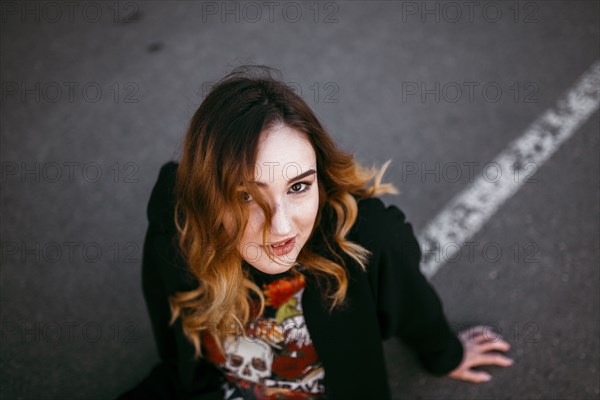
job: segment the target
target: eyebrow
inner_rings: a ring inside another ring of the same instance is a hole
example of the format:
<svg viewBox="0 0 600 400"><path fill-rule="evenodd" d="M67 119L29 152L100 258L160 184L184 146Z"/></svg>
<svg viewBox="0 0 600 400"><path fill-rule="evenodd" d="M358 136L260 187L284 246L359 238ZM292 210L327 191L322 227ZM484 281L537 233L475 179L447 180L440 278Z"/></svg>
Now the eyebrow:
<svg viewBox="0 0 600 400"><path fill-rule="evenodd" d="M298 181L308 176L315 174L317 172L313 169L310 169L287 181L289 183L293 183ZM263 187L268 186L268 184L263 182L255 181L252 182L256 183L258 186Z"/></svg>

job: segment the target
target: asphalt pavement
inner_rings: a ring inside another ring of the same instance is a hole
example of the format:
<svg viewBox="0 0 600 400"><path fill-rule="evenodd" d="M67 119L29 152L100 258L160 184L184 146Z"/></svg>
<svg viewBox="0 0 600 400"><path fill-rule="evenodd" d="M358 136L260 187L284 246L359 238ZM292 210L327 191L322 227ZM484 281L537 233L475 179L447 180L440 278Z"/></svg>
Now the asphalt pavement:
<svg viewBox="0 0 600 400"><path fill-rule="evenodd" d="M111 399L141 380L158 360L141 290L141 251L147 223L146 205L161 164L179 157L186 126L209 86L240 63L267 64L280 69L285 81L295 86L339 144L367 166L393 160L385 177L402 190L399 196L384 196L385 203L400 206L418 234L479 177L494 179L492 160L565 96L599 58L600 3L596 1L516 1L432 2L410 1L242 2L240 1L94 1L79 3L64 1L3 1L0 5L1 258L0 281L0 399ZM428 376L401 342L392 339L384 344L394 399L600 399L599 248L600 222L599 119L597 106L545 161L525 166L522 184L490 216L484 226L471 232L469 246L454 254L443 242L437 255L445 261L430 279L442 299L448 319L457 331L479 324L490 325L512 345L513 367L482 367L494 377L489 383L475 384Z"/></svg>

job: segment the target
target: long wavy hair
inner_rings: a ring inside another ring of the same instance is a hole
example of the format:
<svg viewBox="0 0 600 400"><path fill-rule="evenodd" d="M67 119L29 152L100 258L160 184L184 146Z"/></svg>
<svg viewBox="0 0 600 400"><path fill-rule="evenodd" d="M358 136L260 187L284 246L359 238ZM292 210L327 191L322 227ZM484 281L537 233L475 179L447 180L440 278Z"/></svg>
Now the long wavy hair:
<svg viewBox="0 0 600 400"><path fill-rule="evenodd" d="M265 221L271 221L272 211L253 181L260 133L282 123L301 133L312 145L316 155L319 198L319 206L311 238L329 250L333 257L325 258L307 243L300 252L297 261L307 271L334 283L324 291L325 299L330 301L330 311L344 303L348 282L347 268L341 255L335 251L334 246L353 259L365 270L370 252L361 246L345 239L357 217L357 199L398 192L392 184L382 184L381 179L391 160L387 161L380 169L360 167L352 155L338 148L328 133L302 98L273 74L281 72L267 66L244 65L236 68L214 85L193 116L186 134L176 177L175 224L177 228L179 249L199 284L195 290L178 293L170 299L173 324L180 316L184 334L194 344L196 357L202 356L201 336L208 333L220 349L228 334L244 332L243 328L254 316L252 299L259 298L261 314L265 303L264 295L243 267L244 260L236 248L241 239L249 217L248 209L240 195L239 186L242 182L246 191L264 211ZM336 218L331 230L326 230L321 222L326 206ZM264 223L263 245L267 236L270 223ZM225 229L224 219L233 224L234 229Z"/></svg>

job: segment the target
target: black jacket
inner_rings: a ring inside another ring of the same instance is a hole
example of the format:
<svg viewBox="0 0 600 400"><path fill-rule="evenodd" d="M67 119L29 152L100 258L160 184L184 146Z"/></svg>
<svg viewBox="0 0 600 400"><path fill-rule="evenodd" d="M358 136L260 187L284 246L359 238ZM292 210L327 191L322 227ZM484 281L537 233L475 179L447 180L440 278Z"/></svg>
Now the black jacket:
<svg viewBox="0 0 600 400"><path fill-rule="evenodd" d="M318 355L325 369L325 385L329 400L371 399L385 400L390 398L381 339L397 336L415 350L425 368L434 375L445 375L459 365L463 356L463 346L448 326L438 295L419 270L421 251L410 224L406 222L404 213L394 205L386 207L378 197L358 200L358 218L347 238L372 251L366 272L362 272L352 259L345 257L350 279L347 294L347 306L329 313L321 297L318 281L308 273L302 303L306 323ZM186 263L178 252L175 226L173 222L174 200L173 190L178 163L170 162L162 167L147 208L149 226L145 238L142 267L143 289L162 363L137 387L122 395L120 399L223 399L219 388L224 378L213 365L203 359L193 360L193 347L183 335L179 320L169 328L170 310L166 299L175 292L194 289L194 280L186 269ZM329 228L333 227L333 214L325 209L322 220ZM312 245L327 257L327 252L316 243L315 235L306 245Z"/></svg>

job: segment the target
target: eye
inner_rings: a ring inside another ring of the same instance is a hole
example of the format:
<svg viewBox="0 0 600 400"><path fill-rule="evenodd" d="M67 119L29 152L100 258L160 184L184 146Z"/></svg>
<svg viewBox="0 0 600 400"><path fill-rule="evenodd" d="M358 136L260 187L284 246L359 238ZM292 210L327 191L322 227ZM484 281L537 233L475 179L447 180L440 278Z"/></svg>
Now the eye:
<svg viewBox="0 0 600 400"><path fill-rule="evenodd" d="M307 182L297 182L290 187L292 191L292 193L296 193L297 194L305 192L309 190L311 186L311 183ZM304 189L303 187L302 185L304 185Z"/></svg>
<svg viewBox="0 0 600 400"><path fill-rule="evenodd" d="M243 201L248 203L252 201L252 197L247 192L243 192L242 191L241 196L243 200Z"/></svg>

